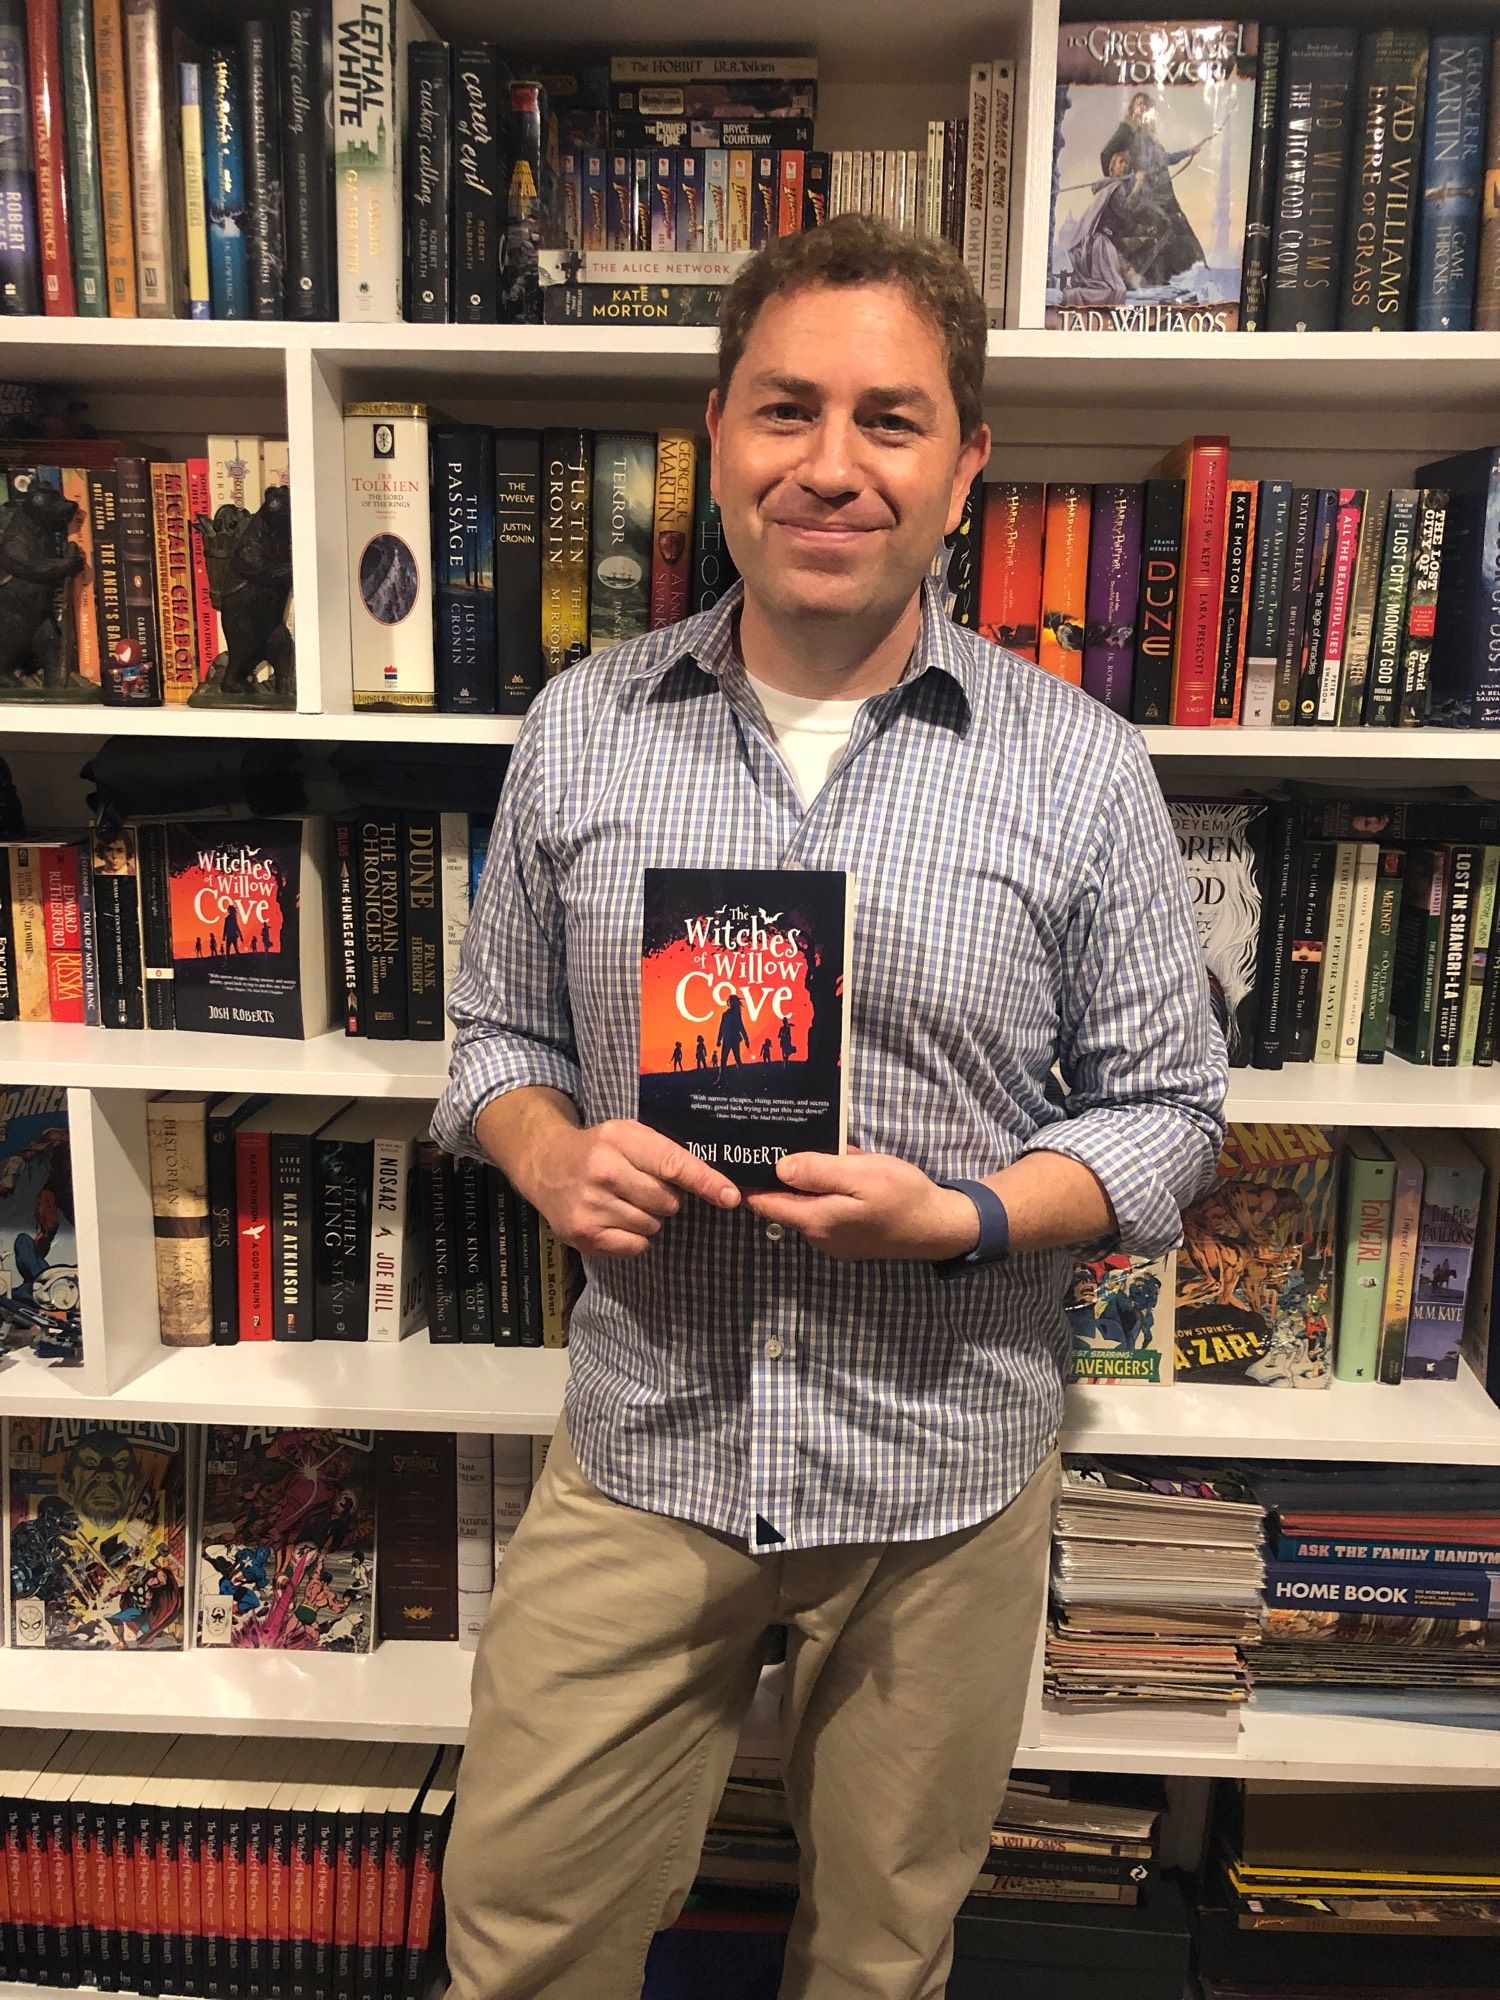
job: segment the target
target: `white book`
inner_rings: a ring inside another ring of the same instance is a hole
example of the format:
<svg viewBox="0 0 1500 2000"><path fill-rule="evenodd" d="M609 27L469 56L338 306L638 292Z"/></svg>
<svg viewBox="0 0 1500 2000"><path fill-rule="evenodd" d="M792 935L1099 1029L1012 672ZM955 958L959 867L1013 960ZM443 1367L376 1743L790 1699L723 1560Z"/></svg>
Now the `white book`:
<svg viewBox="0 0 1500 2000"><path fill-rule="evenodd" d="M1367 842L1358 845L1350 909L1348 954L1344 980L1336 1061L1357 1063L1379 867L1379 843Z"/></svg>
<svg viewBox="0 0 1500 2000"><path fill-rule="evenodd" d="M704 252L711 254L721 254L727 250L728 186L728 149L721 147L706 149L704 160Z"/></svg>
<svg viewBox="0 0 1500 2000"><path fill-rule="evenodd" d="M428 423L425 405L408 403L356 403L345 407L344 435L353 698L354 706L432 710L436 703L432 602L432 557Z"/></svg>
<svg viewBox="0 0 1500 2000"><path fill-rule="evenodd" d="M459 1645L473 1651L487 1615L495 1575L493 1465L491 1435L459 1433L457 1437L457 1560Z"/></svg>
<svg viewBox="0 0 1500 2000"><path fill-rule="evenodd" d="M372 1189L369 1258L369 1299L367 1338L371 1343L394 1344L418 1330L424 1319L423 1260L419 1202L415 1199L414 1170L417 1144L428 1135L431 1109L425 1105L394 1105L382 1108L379 1131L372 1138Z"/></svg>
<svg viewBox="0 0 1500 2000"><path fill-rule="evenodd" d="M205 451L207 460L211 509L215 511L225 503L239 506L254 514L259 508L264 496L262 454L262 441L258 437L215 434L207 437Z"/></svg>
<svg viewBox="0 0 1500 2000"><path fill-rule="evenodd" d="M941 234L941 208L945 128L943 120L929 120L927 130L926 165L926 195L924 211L924 230L927 235L935 238Z"/></svg>
<svg viewBox="0 0 1500 2000"><path fill-rule="evenodd" d="M440 815L440 887L444 949L442 976L445 1008L458 974L461 950L470 915L470 819L466 813L454 812ZM451 1037L454 1024L446 1019L446 1033Z"/></svg>
<svg viewBox="0 0 1500 2000"><path fill-rule="evenodd" d="M982 294L991 326L1004 325L1008 272L1012 136L1014 116L1015 64L993 59L990 64L991 94L988 146L984 262Z"/></svg>
<svg viewBox="0 0 1500 2000"><path fill-rule="evenodd" d="M435 40L433 31L409 0L331 0L334 73L333 112L337 223L339 317L344 322L387 323L402 319L402 268L403 154L407 122L407 50L413 40Z"/></svg>
<svg viewBox="0 0 1500 2000"><path fill-rule="evenodd" d="M989 183L988 152L991 117L992 63L982 61L971 66L969 85L967 158L965 162L962 257L977 291L983 296L986 231L986 199Z"/></svg>
<svg viewBox="0 0 1500 2000"><path fill-rule="evenodd" d="M533 1438L524 1435L502 1434L493 1439L493 1507L495 1559L498 1566L524 1514L532 1489Z"/></svg>
<svg viewBox="0 0 1500 2000"><path fill-rule="evenodd" d="M1337 1057L1344 985L1349 955L1350 922L1359 843L1342 840L1336 844L1336 860L1330 902L1328 929L1320 976L1318 1030L1315 1047L1315 1062L1332 1062Z"/></svg>

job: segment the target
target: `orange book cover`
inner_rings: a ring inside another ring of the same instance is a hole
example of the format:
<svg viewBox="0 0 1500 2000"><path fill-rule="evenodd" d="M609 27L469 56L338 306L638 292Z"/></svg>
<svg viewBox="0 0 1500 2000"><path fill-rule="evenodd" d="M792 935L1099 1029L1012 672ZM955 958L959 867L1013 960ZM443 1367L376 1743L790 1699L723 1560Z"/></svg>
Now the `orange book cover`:
<svg viewBox="0 0 1500 2000"><path fill-rule="evenodd" d="M79 847L60 843L40 847L43 882L50 1017L53 1022L84 1023L85 1003Z"/></svg>
<svg viewBox="0 0 1500 2000"><path fill-rule="evenodd" d="M778 154L780 198L776 234L784 237L800 232L802 225L805 155L803 151L796 149L783 149Z"/></svg>
<svg viewBox="0 0 1500 2000"><path fill-rule="evenodd" d="M1044 669L1073 684L1081 686L1083 633L1085 621L1092 494L1089 484L1048 483L1045 494L1045 521L1038 662Z"/></svg>
<svg viewBox="0 0 1500 2000"><path fill-rule="evenodd" d="M1152 476L1184 480L1183 535L1178 619L1175 642L1171 723L1181 726L1210 726L1213 720L1214 688L1222 610L1225 548L1228 514L1229 438L1221 436L1197 436L1184 441L1152 469Z"/></svg>
<svg viewBox="0 0 1500 2000"><path fill-rule="evenodd" d="M981 535L978 628L981 636L1035 662L1039 648L1044 532L1044 488L1040 482L999 481L985 485Z"/></svg>
<svg viewBox="0 0 1500 2000"><path fill-rule="evenodd" d="M185 462L157 461L150 465L156 575L156 591L163 683L163 698L165 705L185 705L199 684L193 599L194 593L189 531L187 476Z"/></svg>

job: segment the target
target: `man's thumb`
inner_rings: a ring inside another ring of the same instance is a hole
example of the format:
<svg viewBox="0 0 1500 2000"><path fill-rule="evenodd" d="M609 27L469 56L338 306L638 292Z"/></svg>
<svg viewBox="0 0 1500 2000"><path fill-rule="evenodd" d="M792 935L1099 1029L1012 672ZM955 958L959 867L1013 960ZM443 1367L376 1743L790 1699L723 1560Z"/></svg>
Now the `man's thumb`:
<svg viewBox="0 0 1500 2000"><path fill-rule="evenodd" d="M798 1192L812 1194L830 1194L850 1192L851 1177L847 1161L836 1155L809 1152L787 1155L778 1164L778 1174L783 1183Z"/></svg>

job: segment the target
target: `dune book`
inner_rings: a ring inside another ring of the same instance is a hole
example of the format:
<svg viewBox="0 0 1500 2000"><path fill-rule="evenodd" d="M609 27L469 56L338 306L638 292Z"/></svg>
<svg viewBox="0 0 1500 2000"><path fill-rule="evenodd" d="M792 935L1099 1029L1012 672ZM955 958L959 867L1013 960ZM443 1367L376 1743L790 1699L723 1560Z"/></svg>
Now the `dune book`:
<svg viewBox="0 0 1500 2000"><path fill-rule="evenodd" d="M642 947L639 1120L674 1139L746 1191L777 1187L777 1162L789 1152L843 1153L847 1143L847 1038L853 883L844 870L646 869Z"/></svg>

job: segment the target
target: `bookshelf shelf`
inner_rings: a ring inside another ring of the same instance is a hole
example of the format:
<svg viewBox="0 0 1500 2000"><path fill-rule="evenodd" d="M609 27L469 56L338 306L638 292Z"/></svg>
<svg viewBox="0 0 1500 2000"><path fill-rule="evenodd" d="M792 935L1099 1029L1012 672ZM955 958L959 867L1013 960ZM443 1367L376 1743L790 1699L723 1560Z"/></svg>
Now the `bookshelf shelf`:
<svg viewBox="0 0 1500 2000"><path fill-rule="evenodd" d="M17 705L0 708L0 742L7 736L61 736L96 741L113 735L171 740L217 740L225 737L263 741L424 744L449 743L476 745L514 743L519 732L520 718L401 712L261 711L107 707L96 704L71 708Z"/></svg>

